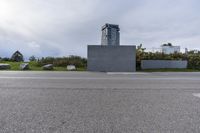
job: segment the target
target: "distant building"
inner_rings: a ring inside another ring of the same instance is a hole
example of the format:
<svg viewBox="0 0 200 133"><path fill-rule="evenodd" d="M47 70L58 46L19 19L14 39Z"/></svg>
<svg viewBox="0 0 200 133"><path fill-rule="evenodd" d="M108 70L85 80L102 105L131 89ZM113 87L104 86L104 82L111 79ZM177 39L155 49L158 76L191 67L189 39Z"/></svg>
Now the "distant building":
<svg viewBox="0 0 200 133"><path fill-rule="evenodd" d="M185 48L185 54L188 54L188 48Z"/></svg>
<svg viewBox="0 0 200 133"><path fill-rule="evenodd" d="M199 50L194 50L194 54L200 53L199 52Z"/></svg>
<svg viewBox="0 0 200 133"><path fill-rule="evenodd" d="M161 48L163 53L166 54L180 53L180 46L174 46L170 45L172 46L166 45L162 45Z"/></svg>

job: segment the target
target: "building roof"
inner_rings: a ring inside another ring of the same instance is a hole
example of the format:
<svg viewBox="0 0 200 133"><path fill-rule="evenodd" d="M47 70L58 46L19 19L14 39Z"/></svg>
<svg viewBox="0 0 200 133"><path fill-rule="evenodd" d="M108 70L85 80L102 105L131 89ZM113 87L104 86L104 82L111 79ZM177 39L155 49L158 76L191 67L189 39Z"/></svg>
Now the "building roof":
<svg viewBox="0 0 200 133"><path fill-rule="evenodd" d="M114 28L120 30L119 25L114 24L110 24L106 23L103 27L102 25L102 30L104 30L106 28Z"/></svg>

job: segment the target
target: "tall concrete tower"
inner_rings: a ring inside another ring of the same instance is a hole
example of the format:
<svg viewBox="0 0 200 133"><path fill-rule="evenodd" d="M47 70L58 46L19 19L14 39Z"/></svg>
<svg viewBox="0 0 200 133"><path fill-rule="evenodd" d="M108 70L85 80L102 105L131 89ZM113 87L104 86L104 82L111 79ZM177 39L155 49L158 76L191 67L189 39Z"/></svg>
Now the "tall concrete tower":
<svg viewBox="0 0 200 133"><path fill-rule="evenodd" d="M120 46L120 30L118 25L109 24L105 24L102 28L102 37L101 46L99 45L88 45L87 66L87 70L89 71L108 72L132 72L136 71L136 46L130 46L126 45Z"/></svg>
<svg viewBox="0 0 200 133"><path fill-rule="evenodd" d="M118 25L110 24L105 24L102 28L102 36L101 45L114 46L119 46L120 44L120 29Z"/></svg>

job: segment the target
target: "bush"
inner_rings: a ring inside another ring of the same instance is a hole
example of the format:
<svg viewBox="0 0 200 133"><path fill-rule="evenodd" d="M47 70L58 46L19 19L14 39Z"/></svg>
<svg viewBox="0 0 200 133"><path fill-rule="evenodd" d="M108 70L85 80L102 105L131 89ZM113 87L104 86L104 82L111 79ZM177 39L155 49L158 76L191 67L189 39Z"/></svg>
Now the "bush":
<svg viewBox="0 0 200 133"><path fill-rule="evenodd" d="M1 61L11 61L11 59L6 57L5 58L1 58Z"/></svg>
<svg viewBox="0 0 200 133"><path fill-rule="evenodd" d="M200 69L200 54L192 54L188 56L188 68L193 69Z"/></svg>
<svg viewBox="0 0 200 133"><path fill-rule="evenodd" d="M38 64L38 66L42 66L48 64L52 64L56 67L67 67L67 65L74 65L78 68L86 68L87 64L87 60L84 58L77 56L70 56L68 57L58 57L56 58L52 57L48 57L39 59Z"/></svg>
<svg viewBox="0 0 200 133"><path fill-rule="evenodd" d="M36 57L35 56L31 56L29 59L29 61L36 61Z"/></svg>

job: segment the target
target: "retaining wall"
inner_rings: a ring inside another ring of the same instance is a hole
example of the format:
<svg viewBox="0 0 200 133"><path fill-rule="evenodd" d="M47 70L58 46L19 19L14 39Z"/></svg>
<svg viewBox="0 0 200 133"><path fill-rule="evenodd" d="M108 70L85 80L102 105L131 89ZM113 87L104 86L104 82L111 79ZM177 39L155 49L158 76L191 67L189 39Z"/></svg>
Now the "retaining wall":
<svg viewBox="0 0 200 133"><path fill-rule="evenodd" d="M144 69L155 69L170 68L181 68L179 69L183 68L187 68L188 61L187 63L187 61L171 60L142 60L141 63L141 68Z"/></svg>

